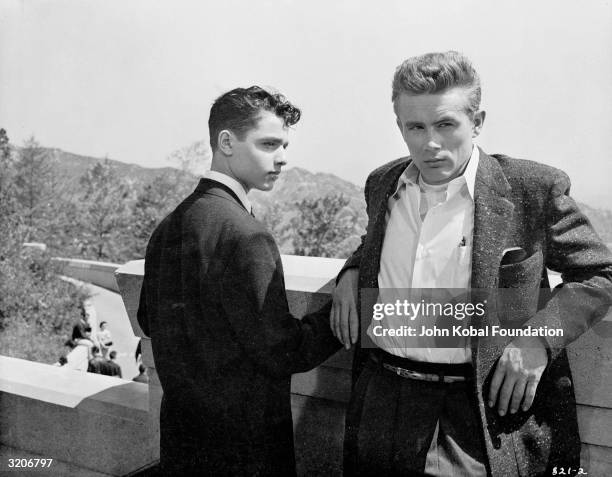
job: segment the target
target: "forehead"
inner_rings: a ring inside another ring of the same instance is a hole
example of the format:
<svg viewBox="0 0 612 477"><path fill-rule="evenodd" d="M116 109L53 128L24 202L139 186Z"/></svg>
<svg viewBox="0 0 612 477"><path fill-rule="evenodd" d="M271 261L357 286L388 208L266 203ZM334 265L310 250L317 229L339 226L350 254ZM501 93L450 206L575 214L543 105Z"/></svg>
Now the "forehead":
<svg viewBox="0 0 612 477"><path fill-rule="evenodd" d="M255 138L271 137L286 138L288 134L288 128L285 124L283 119L270 111L262 110L257 119L255 126L247 132L246 137Z"/></svg>
<svg viewBox="0 0 612 477"><path fill-rule="evenodd" d="M464 88L453 88L441 92L433 94L411 95L403 93L397 98L394 104L394 109L397 116L404 121L408 120L417 121L421 121L434 120L439 117L447 115L469 117L466 113L469 103L469 91Z"/></svg>

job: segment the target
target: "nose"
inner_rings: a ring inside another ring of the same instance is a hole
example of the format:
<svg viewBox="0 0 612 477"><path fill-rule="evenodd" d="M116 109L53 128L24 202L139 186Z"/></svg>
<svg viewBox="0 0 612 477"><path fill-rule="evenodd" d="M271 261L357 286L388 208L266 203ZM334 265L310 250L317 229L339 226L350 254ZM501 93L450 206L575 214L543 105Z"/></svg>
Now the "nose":
<svg viewBox="0 0 612 477"><path fill-rule="evenodd" d="M440 139L438 134L437 134L435 130L431 129L430 129L429 133L428 133L426 145L427 150L432 151L437 151L441 149Z"/></svg>
<svg viewBox="0 0 612 477"><path fill-rule="evenodd" d="M285 149L281 147L278 151L275 158L275 164L279 166L283 166L287 164L286 154L286 150Z"/></svg>

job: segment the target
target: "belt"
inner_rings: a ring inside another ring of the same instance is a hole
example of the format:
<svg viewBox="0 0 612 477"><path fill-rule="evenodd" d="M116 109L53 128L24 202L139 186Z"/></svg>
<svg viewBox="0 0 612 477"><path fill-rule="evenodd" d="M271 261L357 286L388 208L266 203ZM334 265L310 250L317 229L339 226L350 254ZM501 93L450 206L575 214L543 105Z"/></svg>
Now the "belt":
<svg viewBox="0 0 612 477"><path fill-rule="evenodd" d="M404 378L428 381L450 383L463 382L469 379L464 376L449 376L441 374L436 374L422 373L390 365L384 362L382 367Z"/></svg>
<svg viewBox="0 0 612 477"><path fill-rule="evenodd" d="M374 361L382 365L383 368L403 378L436 382L450 383L463 382L470 380L472 375L470 363L458 364L428 363L415 361L393 355L382 350L376 350L370 354Z"/></svg>

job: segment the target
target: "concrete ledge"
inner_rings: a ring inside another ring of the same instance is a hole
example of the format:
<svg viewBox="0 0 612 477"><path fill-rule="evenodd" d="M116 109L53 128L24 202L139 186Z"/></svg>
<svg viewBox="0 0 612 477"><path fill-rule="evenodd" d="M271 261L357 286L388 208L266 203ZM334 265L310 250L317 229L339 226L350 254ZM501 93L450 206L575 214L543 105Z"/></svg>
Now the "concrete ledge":
<svg viewBox="0 0 612 477"><path fill-rule="evenodd" d="M62 273L66 276L96 285L112 291L120 292L113 273L122 265L118 264L92 261L76 259L59 258L52 259L62 265Z"/></svg>
<svg viewBox="0 0 612 477"><path fill-rule="evenodd" d="M296 433L296 450L301 439L316 439L327 444L317 446L322 460L328 463L319 467L307 441L302 443L305 454L296 453L298 457L298 467L302 474L312 473L315 468L325 473L339 473L338 464L341 458L344 406L350 395L350 373L352 353L340 351L315 370L292 376L292 400L296 429L300 430L302 437ZM612 315L608 315L605 320L576 341L568 350L572 368L578 408L579 425L583 442L583 463L594 463L595 468L612 467L612 395L609 391L612 387ZM333 288L333 280L343 265L344 260L289 256L283 255L282 259L286 280L287 295L291 311L296 316L301 316L324 302ZM129 262L117 270L117 278L125 305L136 334L143 335L136 321L136 315L144 266L143 261ZM146 337L142 340L144 364L149 367L150 376L156 377L150 341ZM161 387L155 377L150 384L158 401L161 397ZM329 430L325 435L319 435L314 427L321 426L322 421ZM550 273L551 286L556 286L560 281L560 276ZM312 409L320 422L312 421ZM160 406L152 400L150 405L152 409Z"/></svg>
<svg viewBox="0 0 612 477"><path fill-rule="evenodd" d="M45 468L40 467L37 469L21 469L9 468L10 459L49 459L49 456L42 455L6 446L0 444L0 475L16 476L21 477L48 477L67 476L90 477L111 477L111 475L106 473L102 473L79 467L67 462L62 461L58 459L54 459L50 466Z"/></svg>
<svg viewBox="0 0 612 477"><path fill-rule="evenodd" d="M145 336L137 321L137 314L141 288L144 274L144 260L137 260L126 263L114 271L115 280L122 297L124 305L130 321L133 331L136 336L143 337Z"/></svg>
<svg viewBox="0 0 612 477"><path fill-rule="evenodd" d="M11 448L56 459L65 465L110 475L124 475L142 467L159 457L157 435L158 422L152 420L149 411L149 393L148 386L111 377L76 371L2 356L0 360L1 377L0 382L0 444Z"/></svg>
<svg viewBox="0 0 612 477"><path fill-rule="evenodd" d="M74 408L85 399L107 389L122 385L125 381L112 377L87 373L61 367L4 356L0 356L0 391L67 407Z"/></svg>
<svg viewBox="0 0 612 477"><path fill-rule="evenodd" d="M120 290L133 329L142 339L143 362L149 369L150 385L143 384L0 356L0 444L13 453L53 457L73 474L92 475L126 475L159 460L159 410L162 394L149 339L143 336L136 319L144 262L136 261L122 266L80 260L58 259L64 263L66 275L113 290ZM341 470L345 404L350 396L350 372L352 353L340 351L319 367L307 373L293 375L292 383L292 402L298 471L299 475L339 475ZM591 475L605 475L612 466L612 372L611 320L609 315L605 321L579 339L568 349L574 377L580 430L583 443L582 460L584 468ZM343 264L343 260L283 256L289 305L296 317L320 306L329 296L335 276Z"/></svg>
<svg viewBox="0 0 612 477"><path fill-rule="evenodd" d="M608 447L603 447L594 445L584 444L583 443L581 451L581 464L585 473L595 477L604 476L608 476L611 474L612 464L612 449Z"/></svg>

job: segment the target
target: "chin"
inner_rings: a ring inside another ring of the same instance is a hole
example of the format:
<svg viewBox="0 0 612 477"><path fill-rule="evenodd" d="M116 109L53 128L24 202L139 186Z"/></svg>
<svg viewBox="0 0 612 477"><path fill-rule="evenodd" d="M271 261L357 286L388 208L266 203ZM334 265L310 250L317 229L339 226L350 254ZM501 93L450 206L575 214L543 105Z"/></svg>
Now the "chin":
<svg viewBox="0 0 612 477"><path fill-rule="evenodd" d="M263 191L269 191L273 189L274 185L273 181L272 183L265 183L259 186L253 188Z"/></svg>

